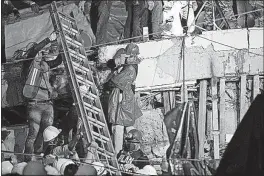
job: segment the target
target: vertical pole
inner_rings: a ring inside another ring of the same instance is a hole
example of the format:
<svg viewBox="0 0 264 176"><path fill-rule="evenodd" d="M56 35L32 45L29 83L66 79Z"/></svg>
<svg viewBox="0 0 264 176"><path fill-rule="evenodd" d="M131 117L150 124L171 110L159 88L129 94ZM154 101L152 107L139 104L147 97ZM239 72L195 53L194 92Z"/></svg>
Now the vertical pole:
<svg viewBox="0 0 264 176"><path fill-rule="evenodd" d="M185 37L183 37L182 45L181 58L182 56L183 66L183 83L181 91L182 89L182 102L188 102L188 95L187 88L185 82L186 81L185 78L185 71L186 73L185 66Z"/></svg>
<svg viewBox="0 0 264 176"><path fill-rule="evenodd" d="M242 121L243 117L244 116L246 111L247 111L246 100L246 75L241 75L240 84L240 117L239 115L240 119L240 123Z"/></svg>
<svg viewBox="0 0 264 176"><path fill-rule="evenodd" d="M218 103L217 86L217 80L216 78L212 78L211 81L212 99L212 111L213 131L214 150L214 159L218 159L220 158L219 153L219 126L218 109Z"/></svg>
<svg viewBox="0 0 264 176"><path fill-rule="evenodd" d="M260 75L254 75L253 78L253 101L260 92L259 76Z"/></svg>
<svg viewBox="0 0 264 176"><path fill-rule="evenodd" d="M199 148L199 157L200 159L204 158L204 147L205 133L206 115L206 105L207 87L207 82L206 80L202 80L200 83L199 106L198 126L198 130Z"/></svg>
<svg viewBox="0 0 264 176"><path fill-rule="evenodd" d="M220 108L219 112L220 126L220 139L221 143L224 142L225 142L224 125L226 124L224 123L225 117L225 78L220 78L220 88L219 92L220 98L220 104L219 108Z"/></svg>

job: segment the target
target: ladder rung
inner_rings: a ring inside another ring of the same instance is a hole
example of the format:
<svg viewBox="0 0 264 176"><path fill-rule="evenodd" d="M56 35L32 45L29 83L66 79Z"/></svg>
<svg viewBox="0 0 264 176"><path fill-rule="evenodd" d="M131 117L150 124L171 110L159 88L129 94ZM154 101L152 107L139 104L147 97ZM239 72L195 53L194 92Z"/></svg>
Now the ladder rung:
<svg viewBox="0 0 264 176"><path fill-rule="evenodd" d="M113 157L114 155L114 153L112 153L102 148L98 147L97 150L97 152L100 152L100 154L108 155L109 157Z"/></svg>
<svg viewBox="0 0 264 176"><path fill-rule="evenodd" d="M74 67L74 69L78 70L80 72L85 73L89 72L87 73L91 72L89 69L83 66L82 66L79 64L75 62L72 62L72 63Z"/></svg>
<svg viewBox="0 0 264 176"><path fill-rule="evenodd" d="M75 75L77 79L80 83L84 85L88 84L89 85L93 85L94 83L86 79L81 76L77 75Z"/></svg>
<svg viewBox="0 0 264 176"><path fill-rule="evenodd" d="M75 34L79 34L78 31L64 24L62 24L63 30L68 31L70 31Z"/></svg>
<svg viewBox="0 0 264 176"><path fill-rule="evenodd" d="M95 139L96 137L96 139L101 141L104 142L109 142L110 140L110 139L104 136L93 131L92 132L92 133Z"/></svg>
<svg viewBox="0 0 264 176"><path fill-rule="evenodd" d="M88 110L94 113L99 114L100 111L101 113L101 110L100 109L89 104L85 102L83 102L86 107L87 109L88 107Z"/></svg>
<svg viewBox="0 0 264 176"><path fill-rule="evenodd" d="M78 53L75 51L69 48L69 53L74 56L77 57L77 56L82 58L83 59L87 59L85 56L79 53Z"/></svg>
<svg viewBox="0 0 264 176"><path fill-rule="evenodd" d="M63 31L69 33L67 34L75 35L79 35L79 34L75 32L77 31L70 30L68 26L63 24L61 24L65 26L62 26Z"/></svg>
<svg viewBox="0 0 264 176"><path fill-rule="evenodd" d="M66 42L77 48L78 48L82 47L75 42L69 37L65 36L66 40Z"/></svg>
<svg viewBox="0 0 264 176"><path fill-rule="evenodd" d="M89 90L84 90L86 89L82 87L84 86L80 86L80 90L86 97L86 95L90 96L95 99L96 97L97 99L97 95L94 94L90 92L87 91Z"/></svg>
<svg viewBox="0 0 264 176"><path fill-rule="evenodd" d="M75 24L75 19L71 17L67 16L60 12L58 12L59 17L64 20L72 24Z"/></svg>
<svg viewBox="0 0 264 176"><path fill-rule="evenodd" d="M64 37L68 40L69 40L79 46L82 47L82 45L79 41L75 41L77 40L70 38L72 37L66 36Z"/></svg>
<svg viewBox="0 0 264 176"><path fill-rule="evenodd" d="M92 125L96 126L100 128L101 128L105 127L105 124L104 123L97 120L91 117L88 117L89 123L92 123Z"/></svg>

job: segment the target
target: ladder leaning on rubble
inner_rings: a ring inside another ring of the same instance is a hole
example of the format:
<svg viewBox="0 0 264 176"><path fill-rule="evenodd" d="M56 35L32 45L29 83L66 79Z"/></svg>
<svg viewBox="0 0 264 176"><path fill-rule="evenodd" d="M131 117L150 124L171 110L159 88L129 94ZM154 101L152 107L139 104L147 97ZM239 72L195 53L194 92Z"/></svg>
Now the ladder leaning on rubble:
<svg viewBox="0 0 264 176"><path fill-rule="evenodd" d="M58 42L60 48L60 52L63 52L63 61L65 68L67 72L72 94L77 109L78 117L82 119L85 132L85 137L88 143L95 141L98 145L98 147L95 158L105 164L107 170L113 175L121 175L119 171L119 167L116 155L103 111L99 97L99 92L95 84L93 77L93 73L88 63L88 61L83 44L80 41L80 35L75 19L67 16L57 11L56 2L52 2L50 10L52 22L55 30L59 33Z"/></svg>

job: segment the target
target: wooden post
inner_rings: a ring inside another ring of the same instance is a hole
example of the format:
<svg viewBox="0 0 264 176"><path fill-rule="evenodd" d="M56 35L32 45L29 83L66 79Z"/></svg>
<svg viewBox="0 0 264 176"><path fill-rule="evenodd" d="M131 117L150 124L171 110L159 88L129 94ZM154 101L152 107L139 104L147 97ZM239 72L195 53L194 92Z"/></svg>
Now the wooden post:
<svg viewBox="0 0 264 176"><path fill-rule="evenodd" d="M260 92L259 77L259 75L254 75L253 78L253 101Z"/></svg>
<svg viewBox="0 0 264 176"><path fill-rule="evenodd" d="M182 85L181 90L181 102L183 103L184 102L188 102L188 92L186 84L184 85Z"/></svg>
<svg viewBox="0 0 264 176"><path fill-rule="evenodd" d="M239 115L240 119L240 123L242 121L243 117L245 114L247 110L246 101L246 81L247 83L246 79L246 75L241 75L240 84L240 117Z"/></svg>
<svg viewBox="0 0 264 176"><path fill-rule="evenodd" d="M176 96L175 91L169 91L170 102L170 106L172 110L175 106L176 104Z"/></svg>
<svg viewBox="0 0 264 176"><path fill-rule="evenodd" d="M162 92L163 96L164 110L165 114L170 111L171 107L170 109L170 97L168 91L164 91L166 92Z"/></svg>
<svg viewBox="0 0 264 176"><path fill-rule="evenodd" d="M206 106L207 88L207 82L206 80L202 80L200 83L200 87L199 104L199 108L198 125L198 130L199 148L199 157L200 159L204 158L204 149L205 133L206 115Z"/></svg>
<svg viewBox="0 0 264 176"><path fill-rule="evenodd" d="M207 122L206 131L206 135L207 135L209 140L213 140L212 133L212 129L213 131L212 126L212 110L208 109L206 115L207 113Z"/></svg>
<svg viewBox="0 0 264 176"><path fill-rule="evenodd" d="M225 78L220 78L220 88L219 92L220 100L219 112L220 126L220 139L221 143L223 142L224 144L225 140L224 128L225 122L224 124L225 116Z"/></svg>
<svg viewBox="0 0 264 176"><path fill-rule="evenodd" d="M212 78L211 81L212 99L212 111L213 131L214 150L214 159L218 159L220 158L219 153L219 126L218 109L218 102L217 85L217 80L216 78Z"/></svg>

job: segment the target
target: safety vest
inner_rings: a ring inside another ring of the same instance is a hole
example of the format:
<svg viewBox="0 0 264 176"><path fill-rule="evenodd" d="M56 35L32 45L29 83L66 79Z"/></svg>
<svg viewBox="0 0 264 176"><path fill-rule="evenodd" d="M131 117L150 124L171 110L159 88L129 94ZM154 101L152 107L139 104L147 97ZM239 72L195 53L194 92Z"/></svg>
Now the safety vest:
<svg viewBox="0 0 264 176"><path fill-rule="evenodd" d="M49 92L49 85L48 87L49 81L44 76L45 73L49 71L49 67L47 63L43 61L39 61L33 60L31 65L29 69L29 73L24 87L23 90L23 94L26 98L30 99L34 99L36 96L39 90L42 79L44 79L46 83L46 88Z"/></svg>

